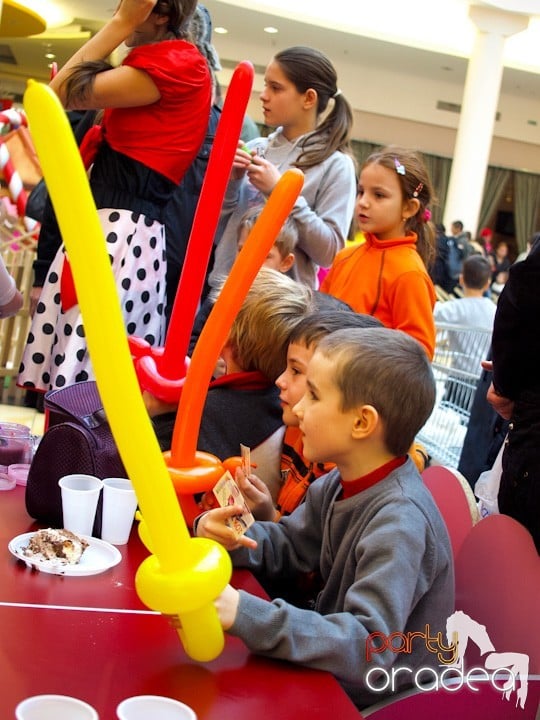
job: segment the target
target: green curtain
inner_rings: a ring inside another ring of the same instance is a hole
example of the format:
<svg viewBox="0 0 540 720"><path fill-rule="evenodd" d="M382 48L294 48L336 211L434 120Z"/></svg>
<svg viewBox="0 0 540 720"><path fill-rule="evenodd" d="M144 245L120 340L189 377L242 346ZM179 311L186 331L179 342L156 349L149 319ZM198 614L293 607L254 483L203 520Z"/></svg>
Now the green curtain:
<svg viewBox="0 0 540 720"><path fill-rule="evenodd" d="M452 162L450 159L424 153L422 154L431 180L435 196L435 201L430 209L432 213L432 220L435 224L442 223L447 194Z"/></svg>
<svg viewBox="0 0 540 720"><path fill-rule="evenodd" d="M517 245L520 252L526 249L526 242L539 227L538 219L540 207L540 176L528 173L520 172L514 172L514 212L516 236Z"/></svg>
<svg viewBox="0 0 540 720"><path fill-rule="evenodd" d="M494 167L488 167L487 171L479 220L478 225L480 229L486 226L490 226L490 224L499 204L500 200L506 189L508 182L512 175L512 171L506 169Z"/></svg>

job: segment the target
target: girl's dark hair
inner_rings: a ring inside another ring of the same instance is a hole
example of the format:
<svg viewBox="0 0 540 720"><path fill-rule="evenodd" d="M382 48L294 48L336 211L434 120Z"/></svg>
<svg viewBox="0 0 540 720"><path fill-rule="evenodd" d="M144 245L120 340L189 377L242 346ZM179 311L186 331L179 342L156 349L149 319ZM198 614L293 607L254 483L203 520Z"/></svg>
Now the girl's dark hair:
<svg viewBox="0 0 540 720"><path fill-rule="evenodd" d="M305 170L321 163L337 150L344 152L352 156L350 141L350 135L353 119L352 108L337 86L337 74L330 60L321 52L310 47L294 46L278 52L273 58L290 82L293 83L299 93L304 93L311 88L317 92L317 115L324 113L330 100L334 100L333 108L320 125L303 141L301 153L294 165L300 169Z"/></svg>
<svg viewBox="0 0 540 720"><path fill-rule="evenodd" d="M436 249L436 233L435 226L429 221L431 210L428 208L436 203L436 199L428 172L421 155L415 151L394 145L390 145L371 154L364 163L361 169L372 164L379 164L394 172L400 184L404 201L415 198L419 201L419 207L415 215L406 220L405 232L413 232L417 234L416 248L427 268L430 269L434 261Z"/></svg>
<svg viewBox="0 0 540 720"><path fill-rule="evenodd" d="M152 12L161 15L166 15L169 19L167 26L167 30L174 36L178 38L186 37L188 33L188 21L194 13L197 6L197 0L158 0Z"/></svg>
<svg viewBox="0 0 540 720"><path fill-rule="evenodd" d="M81 63L75 67L65 82L66 101L67 107L77 107L78 103L85 101L92 91L94 80L97 74L112 69L113 65L100 59L95 61L86 61Z"/></svg>

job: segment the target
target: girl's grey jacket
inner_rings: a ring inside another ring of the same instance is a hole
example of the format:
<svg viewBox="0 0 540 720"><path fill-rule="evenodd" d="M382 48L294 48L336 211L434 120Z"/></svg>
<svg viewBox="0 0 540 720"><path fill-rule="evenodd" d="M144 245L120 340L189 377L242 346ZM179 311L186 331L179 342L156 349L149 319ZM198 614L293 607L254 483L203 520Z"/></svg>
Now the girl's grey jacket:
<svg viewBox="0 0 540 720"><path fill-rule="evenodd" d="M292 276L313 288L317 287L317 271L319 266L329 267L338 251L343 248L352 222L356 195L356 183L354 163L351 157L337 150L322 163L306 170L303 188L290 215L295 221L299 237L296 249L296 259ZM214 288L227 276L237 255L238 229L241 218L250 208L263 206L266 199L245 177L229 182L215 239L216 247L214 265L209 277L209 284ZM247 143L248 149L254 149L275 165L281 173L291 168L301 153L302 142L308 135L301 136L292 141L286 140L280 128L267 138L258 138Z"/></svg>

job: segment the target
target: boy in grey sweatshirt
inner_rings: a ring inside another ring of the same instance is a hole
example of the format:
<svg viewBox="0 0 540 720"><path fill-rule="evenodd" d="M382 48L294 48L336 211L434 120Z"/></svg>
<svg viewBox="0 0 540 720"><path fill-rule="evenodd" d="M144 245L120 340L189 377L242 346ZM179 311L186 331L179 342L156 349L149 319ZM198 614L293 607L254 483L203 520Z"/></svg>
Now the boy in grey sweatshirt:
<svg viewBox="0 0 540 720"><path fill-rule="evenodd" d="M322 340L307 368L307 392L295 408L304 437L304 454L312 461L336 463L336 468L310 485L304 504L277 523L257 522L238 540L225 523L225 519L242 511L238 506L213 510L199 518L196 534L216 539L231 551L235 567L246 567L272 578L294 577L300 573L319 572L323 582L312 610L300 609L278 598L268 601L228 586L215 603L224 630L241 638L252 651L333 673L360 709L419 681L433 681L433 669L452 660L452 649L443 647L445 623L454 610L454 580L451 548L445 524L407 451L434 406L435 386L429 362L419 343L400 331L380 328L338 330Z"/></svg>

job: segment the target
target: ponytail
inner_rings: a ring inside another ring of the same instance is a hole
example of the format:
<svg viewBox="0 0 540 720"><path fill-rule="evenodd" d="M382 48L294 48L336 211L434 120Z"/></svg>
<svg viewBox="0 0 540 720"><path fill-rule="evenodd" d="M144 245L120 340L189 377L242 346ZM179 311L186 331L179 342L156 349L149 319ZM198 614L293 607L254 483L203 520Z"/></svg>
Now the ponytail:
<svg viewBox="0 0 540 720"><path fill-rule="evenodd" d="M353 114L351 106L337 86L337 74L331 62L322 52L309 47L296 46L277 52L274 58L289 81L293 83L299 93L305 93L309 88L317 92L317 118L325 112L331 99L334 103L330 112L321 124L302 142L300 154L294 165L303 171L321 163L337 151L346 153L353 157L350 141L350 136L353 120Z"/></svg>

